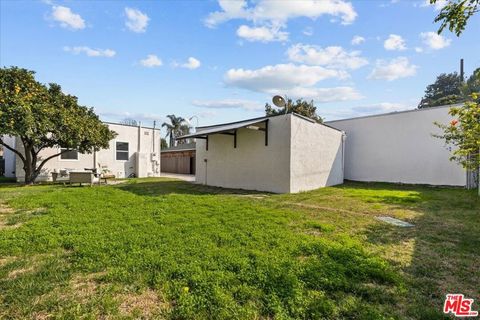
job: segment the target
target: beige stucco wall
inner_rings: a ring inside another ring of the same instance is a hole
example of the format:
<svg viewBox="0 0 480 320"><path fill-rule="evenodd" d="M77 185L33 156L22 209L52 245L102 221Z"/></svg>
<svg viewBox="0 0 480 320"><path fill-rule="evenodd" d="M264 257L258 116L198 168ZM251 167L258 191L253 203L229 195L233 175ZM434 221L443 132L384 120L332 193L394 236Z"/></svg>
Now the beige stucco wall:
<svg viewBox="0 0 480 320"><path fill-rule="evenodd" d="M78 160L65 160L57 157L47 162L38 180L51 180L51 173L55 170L59 171L65 169L76 171L78 170L82 171L86 168L95 168L105 167L117 177L120 178L128 177L131 173L135 173L139 177L156 176L160 176L160 130L155 129L155 148L153 144L154 130L149 128L141 128L139 132L139 127L121 125L108 123L109 128L117 133L117 137L109 142L109 148L96 152L96 162L93 154L79 154ZM129 142L129 160L116 160L116 142ZM16 156L16 176L18 181L24 181L24 174L23 165L20 159ZM43 159L60 151L60 148L50 148L43 150L39 154ZM155 149L156 156L152 158L151 155ZM137 167L137 159L140 158L139 167ZM21 144L18 140L16 145L21 146ZM139 144L139 134L140 132L140 147Z"/></svg>
<svg viewBox="0 0 480 320"><path fill-rule="evenodd" d="M269 123L269 139L268 146L265 146L264 132L246 129L239 129L237 135L237 148L234 148L232 136L217 134L209 136L209 151L206 150L206 142L202 139L197 139L196 148L196 183L222 187L266 191L278 193L286 193L290 191L290 176L289 172L290 164L290 127L291 123L290 115L270 118Z"/></svg>
<svg viewBox="0 0 480 320"><path fill-rule="evenodd" d="M206 150L205 140L197 138L196 153L196 182L204 184L229 188L235 188L283 193L296 192L315 189L324 186L342 183L343 179L341 156L341 132L300 118L290 114L269 118L269 146L264 146L264 132L246 129L239 129L237 139L237 148L233 148L233 136L215 134L209 136L209 151Z"/></svg>
<svg viewBox="0 0 480 320"><path fill-rule="evenodd" d="M347 135L345 155L345 179L360 181L377 181L401 183L465 186L466 182L466 172L456 163L449 161L450 153L446 148L443 140L433 137L432 134L442 132L432 122L448 123L452 119L448 112L450 107L438 107L427 109L361 118L327 122L332 126L345 131Z"/></svg>
<svg viewBox="0 0 480 320"><path fill-rule="evenodd" d="M290 192L300 192L343 183L343 146L342 139L343 133L328 127L307 121L298 117L293 116L291 128L291 146L290 179L291 183Z"/></svg>

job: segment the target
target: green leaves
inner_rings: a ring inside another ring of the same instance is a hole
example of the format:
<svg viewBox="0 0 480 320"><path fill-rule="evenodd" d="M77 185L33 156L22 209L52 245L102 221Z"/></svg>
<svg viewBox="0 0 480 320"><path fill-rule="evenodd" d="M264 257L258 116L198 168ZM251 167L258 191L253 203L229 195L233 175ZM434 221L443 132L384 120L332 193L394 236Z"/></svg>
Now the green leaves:
<svg viewBox="0 0 480 320"><path fill-rule="evenodd" d="M40 163L37 167L37 155L40 150L50 147L60 147L75 149L83 153L90 153L94 150L108 147L109 141L114 138L116 134L103 124L91 108L79 105L77 97L63 93L59 84L51 83L47 86L35 80L33 71L16 67L0 68L0 135L10 135L20 137L24 145L24 149L31 152L31 156L26 156L24 167L26 171L31 171L31 176L25 179L35 180L35 172L40 170L45 162Z"/></svg>
<svg viewBox="0 0 480 320"><path fill-rule="evenodd" d="M452 32L454 32L458 37L464 30L470 17L479 11L478 7L480 3L480 0L451 0L448 4L443 7L440 12L435 18L434 22L442 22L438 31L439 35L446 27ZM433 4L441 0L430 0L430 3Z"/></svg>
<svg viewBox="0 0 480 320"><path fill-rule="evenodd" d="M472 96L472 101L466 102L463 107L451 108L449 112L455 119L448 124L449 125L436 123L437 126L443 129L444 133L437 137L445 139L446 143L453 146L453 148L451 160L459 163L465 168L471 170L477 170L480 165L480 104L475 100L478 100L478 94L473 93Z"/></svg>
<svg viewBox="0 0 480 320"><path fill-rule="evenodd" d="M296 113L305 116L314 120L319 123L323 123L323 119L318 115L317 115L313 100L309 102L302 99L297 99L295 102L291 99L287 99L287 113ZM265 112L267 116L277 115L285 113L285 110L280 110L273 108L270 104L266 103L265 108Z"/></svg>

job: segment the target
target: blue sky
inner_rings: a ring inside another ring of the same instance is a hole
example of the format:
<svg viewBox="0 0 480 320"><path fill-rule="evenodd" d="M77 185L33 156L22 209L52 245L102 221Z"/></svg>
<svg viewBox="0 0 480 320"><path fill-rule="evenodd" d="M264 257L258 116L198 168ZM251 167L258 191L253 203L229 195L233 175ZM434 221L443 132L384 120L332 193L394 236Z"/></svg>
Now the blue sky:
<svg viewBox="0 0 480 320"><path fill-rule="evenodd" d="M0 5L0 65L5 66L15 65L37 71L37 80L61 84L65 92L78 96L81 104L94 107L104 120L117 121L130 116L149 126L153 120L164 121L165 115L173 113L187 118L197 115L200 126L264 115L263 106L276 94L315 100L319 112L326 120L415 108L426 87L439 73L458 71L460 58L464 58L467 76L480 64L480 15L474 16L460 39L446 30L440 37L434 33L438 27L433 20L439 8L422 1L364 1L352 2L339 0L311 1L97 1L2 1Z"/></svg>

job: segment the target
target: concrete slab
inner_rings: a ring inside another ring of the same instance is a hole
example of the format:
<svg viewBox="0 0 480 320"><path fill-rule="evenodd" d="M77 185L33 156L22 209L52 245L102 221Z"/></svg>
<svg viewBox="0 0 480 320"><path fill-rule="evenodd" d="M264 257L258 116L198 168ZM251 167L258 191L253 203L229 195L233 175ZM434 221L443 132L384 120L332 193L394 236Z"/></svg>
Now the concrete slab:
<svg viewBox="0 0 480 320"><path fill-rule="evenodd" d="M191 182L195 182L195 175L184 174L166 173L161 173L161 177L172 178L179 179L185 181Z"/></svg>
<svg viewBox="0 0 480 320"><path fill-rule="evenodd" d="M402 227L414 227L414 225L405 221L400 220L392 217L384 216L379 216L375 219L397 226Z"/></svg>

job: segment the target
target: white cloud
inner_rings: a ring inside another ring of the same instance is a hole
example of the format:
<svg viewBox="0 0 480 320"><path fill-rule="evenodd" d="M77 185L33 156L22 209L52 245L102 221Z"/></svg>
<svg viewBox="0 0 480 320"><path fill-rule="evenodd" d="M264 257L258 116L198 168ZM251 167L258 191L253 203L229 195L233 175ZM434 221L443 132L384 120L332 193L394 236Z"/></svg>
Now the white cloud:
<svg viewBox="0 0 480 320"><path fill-rule="evenodd" d="M74 54L78 54L83 53L90 57L105 57L110 58L114 57L116 54L115 50L109 49L93 49L89 47L85 46L80 46L72 47L66 46L63 48L65 52L70 52Z"/></svg>
<svg viewBox="0 0 480 320"><path fill-rule="evenodd" d="M343 71L324 68L320 66L314 66L287 64L278 64L280 65L266 66L257 70L234 69L229 69L225 75L225 84L231 86L271 95L278 94L286 95L292 98L297 98L312 99L318 102L324 102L341 101L359 99L362 97L354 88L346 86L344 87L324 88L314 87L319 82L328 78L337 78L342 79L348 77L347 73Z"/></svg>
<svg viewBox="0 0 480 320"><path fill-rule="evenodd" d="M376 65L371 73L368 78L373 79L382 79L386 80L391 81L401 78L410 77L415 75L418 67L415 65L410 64L409 60L405 57L399 57L389 61L381 60L376 60Z"/></svg>
<svg viewBox="0 0 480 320"><path fill-rule="evenodd" d="M351 110L355 112L358 115L368 115L373 114L393 112L406 110L412 107L399 103L382 102L377 104L362 106L353 107Z"/></svg>
<svg viewBox="0 0 480 320"><path fill-rule="evenodd" d="M62 6L53 6L51 14L52 19L59 22L60 26L66 28L74 29L75 30L80 29L84 29L86 26L84 19L78 14L72 12L70 8Z"/></svg>
<svg viewBox="0 0 480 320"><path fill-rule="evenodd" d="M199 68L201 66L201 62L197 59L193 57L189 57L186 63L180 64L179 64L175 62L173 64L174 67L180 67L184 68L191 69L191 70Z"/></svg>
<svg viewBox="0 0 480 320"><path fill-rule="evenodd" d="M433 7L436 11L440 11L442 8L448 4L448 1L446 0L437 0L435 4L431 4L430 1L431 0L424 0L424 3L420 6L423 7Z"/></svg>
<svg viewBox="0 0 480 320"><path fill-rule="evenodd" d="M378 114L408 110L412 108L402 103L381 102L383 103L371 104L373 105L358 106L350 108L344 108L340 109L332 110L327 109L322 111L322 116L324 116L327 121L356 117Z"/></svg>
<svg viewBox="0 0 480 320"><path fill-rule="evenodd" d="M446 38L440 35L435 32L422 32L421 34L420 32L420 37L423 41L423 43L433 50L438 50L447 47L451 44L451 39Z"/></svg>
<svg viewBox="0 0 480 320"><path fill-rule="evenodd" d="M237 35L241 38L245 39L252 42L254 41L267 42L280 41L284 41L288 40L288 33L280 30L280 27L268 27L264 26L260 27L250 27L246 25L241 25L237 30Z"/></svg>
<svg viewBox="0 0 480 320"><path fill-rule="evenodd" d="M267 66L255 70L237 69L229 69L225 75L225 82L229 85L250 90L264 92L268 92L272 89L290 89L299 86L312 86L322 80L329 78L345 78L349 75L343 71L327 69L320 66L312 66L288 64L277 64L279 65Z"/></svg>
<svg viewBox="0 0 480 320"><path fill-rule="evenodd" d="M361 36L357 35L352 38L351 43L353 45L357 45L361 44L365 42L365 38Z"/></svg>
<svg viewBox="0 0 480 320"><path fill-rule="evenodd" d="M192 102L192 105L198 107L214 109L241 109L249 111L257 111L264 110L264 105L258 102L254 101L247 100L229 99L225 99L223 100L210 100L204 101L196 100Z"/></svg>
<svg viewBox="0 0 480 320"><path fill-rule="evenodd" d="M423 48L419 47L415 47L415 51L418 53L419 53L423 52Z"/></svg>
<svg viewBox="0 0 480 320"><path fill-rule="evenodd" d="M287 55L291 61L313 65L325 66L333 68L344 69L356 69L368 64L368 61L364 58L360 56L360 51L355 51L347 52L341 47L337 46L333 46L322 48L318 46L310 45L297 44L290 47L287 51Z"/></svg>
<svg viewBox="0 0 480 320"><path fill-rule="evenodd" d="M118 110L113 111L107 110L103 108L95 108L95 112L100 115L101 118L105 120L116 121L121 121L125 119L132 119L137 121L141 121L143 123L151 123L155 120L160 123L165 121L165 117L161 115L152 113L146 113L134 112Z"/></svg>
<svg viewBox="0 0 480 320"><path fill-rule="evenodd" d="M163 65L162 60L155 55L154 54L150 54L144 59L140 60L140 64L145 67L153 68L154 67L159 67Z"/></svg>
<svg viewBox="0 0 480 320"><path fill-rule="evenodd" d="M305 35L308 36L312 36L314 33L314 31L312 27L307 27L301 32Z"/></svg>
<svg viewBox="0 0 480 320"><path fill-rule="evenodd" d="M404 50L406 49L405 40L399 35L394 34L390 34L388 38L384 41L384 48L387 50Z"/></svg>
<svg viewBox="0 0 480 320"><path fill-rule="evenodd" d="M256 22L286 22L290 19L301 17L305 17L313 19L317 18L323 15L331 15L335 17L340 17L342 24L351 24L355 19L357 15L351 3L343 0L328 0L318 1L314 0L292 1L282 1L260 0L253 5L249 7L246 0L230 1L232 0L218 0L221 10L212 13L206 18L205 23L208 27L213 27L223 22L233 19L244 19Z"/></svg>
<svg viewBox="0 0 480 320"><path fill-rule="evenodd" d="M347 86L342 86L340 87L325 88L309 87L296 87L280 91L278 90L270 90L268 93L272 95L280 93L292 98L298 98L309 99L313 100L318 103L323 103L340 101L357 100L364 97L354 88Z"/></svg>
<svg viewBox="0 0 480 320"><path fill-rule="evenodd" d="M125 7L125 12L127 19L125 23L128 29L132 31L137 33L141 33L145 32L148 25L149 17L144 13L137 9Z"/></svg>

